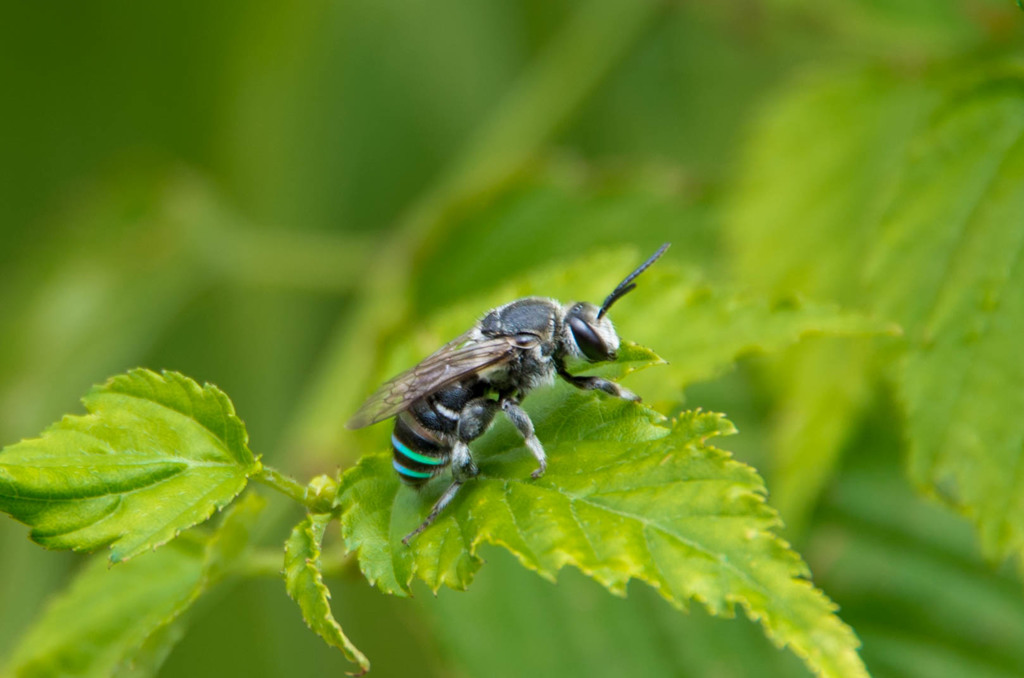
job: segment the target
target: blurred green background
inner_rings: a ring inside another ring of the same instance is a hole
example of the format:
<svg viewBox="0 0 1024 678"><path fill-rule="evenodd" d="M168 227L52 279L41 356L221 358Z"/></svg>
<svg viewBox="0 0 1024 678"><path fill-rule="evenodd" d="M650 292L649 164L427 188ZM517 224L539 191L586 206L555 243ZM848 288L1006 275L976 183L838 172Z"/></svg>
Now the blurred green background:
<svg viewBox="0 0 1024 678"><path fill-rule="evenodd" d="M627 244L645 252L670 239L673 259L728 285L737 278L723 229L750 129L781 87L826 68L883 69L911 78L941 64L1021 51L1024 14L1010 0L724 0L713 2L614 0L209 2L7 2L0 23L0 206L0 442L32 436L76 405L89 386L133 366L175 369L227 391L250 430L254 451L301 479L349 464L356 454L339 428L370 389L377 342L482 287L492 287L543 263L598 248ZM413 602L387 598L355 578L332 581L335 613L380 676L580 675L799 676L807 672L795 657L772 649L756 626L711 618L698 609L681 616L639 585L618 600L573 571L554 588L494 549L470 593L420 594ZM1024 610L1016 577L982 562L968 524L916 496L902 475L900 424L884 395L877 395L847 444L855 450L794 542L865 644L863 654L874 676L1024 675ZM195 611L192 628L160 675L335 675L349 666L306 629L279 581L256 581L227 590ZM28 542L24 527L3 519L0 535L0 658L8 655L19 636L80 563L80 556L45 552ZM688 390L688 402L728 413L744 434L724 445L774 479L765 441L773 407L756 358L723 379ZM287 523L267 526L267 542L284 541Z"/></svg>

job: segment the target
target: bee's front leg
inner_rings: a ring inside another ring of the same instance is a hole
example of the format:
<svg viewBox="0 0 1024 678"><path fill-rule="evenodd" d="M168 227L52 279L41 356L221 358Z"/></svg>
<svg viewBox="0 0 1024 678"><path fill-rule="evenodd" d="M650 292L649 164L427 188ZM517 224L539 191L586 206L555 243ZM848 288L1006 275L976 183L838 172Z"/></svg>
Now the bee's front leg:
<svg viewBox="0 0 1024 678"><path fill-rule="evenodd" d="M502 398L499 403L503 411L522 436L527 447L536 459L540 467L530 475L535 479L540 477L545 473L547 466L546 455L541 443L535 434L533 425L527 413L523 410L515 399L509 398Z"/></svg>
<svg viewBox="0 0 1024 678"><path fill-rule="evenodd" d="M560 377L575 387L585 390L600 390L616 397L635 402L640 402L642 398L631 391L610 380L598 377L574 376L563 369L559 369L558 373Z"/></svg>

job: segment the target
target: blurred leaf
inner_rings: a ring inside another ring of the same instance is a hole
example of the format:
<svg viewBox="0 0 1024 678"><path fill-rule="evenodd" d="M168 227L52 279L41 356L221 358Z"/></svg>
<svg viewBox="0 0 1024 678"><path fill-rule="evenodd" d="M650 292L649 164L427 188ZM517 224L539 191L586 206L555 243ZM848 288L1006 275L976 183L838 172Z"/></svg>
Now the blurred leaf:
<svg viewBox="0 0 1024 678"><path fill-rule="evenodd" d="M670 364L665 370L649 371L639 375L631 387L652 401L678 401L681 389L690 384L715 378L730 370L738 358L754 353L778 351L810 336L867 336L893 333L898 329L893 325L859 313L844 310L834 303L819 303L795 297L764 297L748 292L719 288L669 269L653 272L649 284L659 292L631 300L625 311L613 310L623 322L642 327L644 341L654 347Z"/></svg>
<svg viewBox="0 0 1024 678"><path fill-rule="evenodd" d="M733 224L733 239L742 271L770 285L840 298L899 321L907 329L909 353L897 374L909 417L912 477L967 510L977 520L986 554L1003 557L1024 547L1019 518L1024 508L1013 469L1020 460L1024 426L1014 414L1023 404L1018 386L1023 377L1015 337L1024 321L1019 314L1024 287L1015 261L1024 243L1018 217L1024 207L1022 148L1024 100L1020 66L999 64L947 70L907 83L879 73L801 84L788 94L756 135ZM803 245L765 258L772 237ZM837 354L832 378L842 379L843 356ZM772 263L754 270L754 258ZM802 389L811 399L819 397L813 388Z"/></svg>
<svg viewBox="0 0 1024 678"><path fill-rule="evenodd" d="M11 445L0 452L0 508L33 528L31 538L47 547L81 550L112 544L111 562L119 562L161 545L185 529L203 521L232 500L245 487L248 477L260 467L247 446L247 433L227 397L213 385L200 386L181 374L138 369L95 388L82 400L91 414L67 417L45 431L41 437Z"/></svg>
<svg viewBox="0 0 1024 678"><path fill-rule="evenodd" d="M997 572L977 553L977 538L968 522L941 506L918 497L901 473L902 434L892 416L893 405L884 403L876 407L850 443L842 471L825 496L808 540L807 553L819 581L842 607L844 619L854 625L864 644L862 654L874 678L895 678L920 675L948 678L971 676L1008 678L1024 674L1024 599L1020 594L1020 584L1010 567Z"/></svg>
<svg viewBox="0 0 1024 678"><path fill-rule="evenodd" d="M785 521L788 537L797 538L803 535L819 497L833 476L840 461L841 452L864 407L870 400L876 366L875 347L866 341L820 338L802 343L764 361L765 380L775 395L772 426L765 436L773 454L769 477L773 503Z"/></svg>
<svg viewBox="0 0 1024 678"><path fill-rule="evenodd" d="M775 294L797 292L814 298L838 300L854 307L864 304L861 267L877 235L878 221L892 193L891 186L917 130L941 99L930 83L895 76L883 70L827 70L803 76L782 90L754 121L751 139L745 151L736 189L730 199L726 234L732 252L734 272L739 279Z"/></svg>
<svg viewBox="0 0 1024 678"><path fill-rule="evenodd" d="M204 562L205 576L208 582L215 583L231 574L252 546L259 524L268 502L260 495L251 492L244 495L230 506L225 512L217 531L209 537L205 545Z"/></svg>
<svg viewBox="0 0 1024 678"><path fill-rule="evenodd" d="M476 551L484 542L505 546L527 567L550 579L569 563L620 596L632 577L647 582L676 607L685 608L690 599L698 599L712 614L730 616L737 601L751 619L759 620L775 643L791 646L819 675L866 675L856 653L857 642L851 630L833 615L834 606L805 580L809 573L797 555L772 533L779 519L764 503L764 487L755 471L705 443L709 438L733 432L731 424L715 414L686 413L668 429L654 413L627 402L576 393L552 401L550 411L537 414L538 434L551 456L548 472L538 481L527 480L533 462L514 441L492 442L490 454L480 454L482 473L409 548L399 539L419 523L434 497L404 489L390 467L390 455L370 455L343 476L343 534L368 579L383 590L405 596L414 576L435 590L443 585L465 589L481 563Z"/></svg>
<svg viewBox="0 0 1024 678"><path fill-rule="evenodd" d="M16 676L110 676L121 666L132 664L136 650L148 655L154 648L143 644L152 634L159 633L162 638L156 645L163 647L176 636L174 627L161 631L190 606L199 594L199 587L202 577L202 548L190 540L181 539L154 553L111 569L105 558L95 557L76 578L70 587L50 604L14 653L9 670Z"/></svg>
<svg viewBox="0 0 1024 678"><path fill-rule="evenodd" d="M185 635L187 630L185 622L179 618L158 628L135 649L134 653L127 657L115 670L114 678L147 678L155 676L176 646Z"/></svg>
<svg viewBox="0 0 1024 678"><path fill-rule="evenodd" d="M19 678L55 676L138 677L153 676L184 632L181 616L207 588L219 580L220 556L225 542L232 543L230 551L237 555L248 543L240 541L260 516L264 502L253 494L227 511L220 529L205 540L191 533L155 552L111 568L105 558L94 557L66 590L54 599L25 636L11 658L8 670Z"/></svg>
<svg viewBox="0 0 1024 678"><path fill-rule="evenodd" d="M863 286L861 267L876 236L879 218L892 191L890 186L917 128L941 99L932 86L878 69L813 72L785 87L755 120L736 189L730 197L726 234L733 257L734 274L747 285L771 295L802 293L813 298L837 300L853 308L870 308ZM833 343L820 341L766 359L766 386L774 395L775 414L768 442L774 462L770 478L774 500L792 535L801 535L811 512L840 460L840 452L873 384L876 348L850 341Z"/></svg>
<svg viewBox="0 0 1024 678"><path fill-rule="evenodd" d="M321 546L325 530L333 518L330 514L310 514L295 527L285 545L285 581L289 596L299 604L305 623L327 643L341 650L348 660L359 665L361 669L360 675L370 670L370 662L349 640L332 614L330 607L330 592L324 583L321 568Z"/></svg>
<svg viewBox="0 0 1024 678"><path fill-rule="evenodd" d="M951 0L830 0L811 2L796 0L770 0L769 4L816 26L816 30L847 50L855 50L864 56L897 59L909 62L921 62L966 51L990 38L1000 23L1006 21L1009 15L1006 5L998 0L974 0L970 2Z"/></svg>
<svg viewBox="0 0 1024 678"><path fill-rule="evenodd" d="M915 134L941 100L941 90L933 80L913 80L877 69L819 73L803 77L785 89L757 120L736 191L732 197L728 233L737 275L748 284L773 294L800 293L839 300L854 307L872 307L863 285L863 263L871 249L896 177ZM839 452L870 389L876 359L871 346L821 343L807 350L792 351L769 361L768 384L779 399L771 443L776 463L772 492L786 521L798 534L838 460Z"/></svg>
<svg viewBox="0 0 1024 678"><path fill-rule="evenodd" d="M1018 414L1024 410L1024 369L1019 338L1024 329L1024 229L1020 228L1024 207L1024 70L996 74L966 92L953 92L948 103L916 141L883 226L869 270L871 295L881 311L902 321L908 329L910 350L901 370L901 395L906 405L911 446L910 471L915 482L929 484L965 508L979 526L983 551L993 558L1024 553L1024 476L1014 471L1024 463L1024 420Z"/></svg>

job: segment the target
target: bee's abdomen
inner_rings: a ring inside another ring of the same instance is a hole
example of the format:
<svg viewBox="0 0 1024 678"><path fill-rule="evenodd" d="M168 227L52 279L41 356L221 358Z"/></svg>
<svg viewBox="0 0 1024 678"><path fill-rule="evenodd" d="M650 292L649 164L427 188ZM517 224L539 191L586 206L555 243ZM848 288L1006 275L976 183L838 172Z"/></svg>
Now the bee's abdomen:
<svg viewBox="0 0 1024 678"><path fill-rule="evenodd" d="M415 486L423 485L431 477L447 465L450 447L446 445L433 433L408 412L402 412L396 419L392 436L393 466L405 483Z"/></svg>

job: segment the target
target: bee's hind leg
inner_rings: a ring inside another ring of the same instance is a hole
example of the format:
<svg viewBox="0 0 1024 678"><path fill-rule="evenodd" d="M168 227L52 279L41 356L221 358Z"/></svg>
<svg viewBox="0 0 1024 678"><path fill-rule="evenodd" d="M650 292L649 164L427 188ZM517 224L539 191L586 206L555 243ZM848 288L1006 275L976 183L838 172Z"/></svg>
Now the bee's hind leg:
<svg viewBox="0 0 1024 678"><path fill-rule="evenodd" d="M431 525L455 496L462 485L468 479L476 476L480 472L473 461L466 443L459 441L452 447L451 460L453 476L453 482L444 492L435 503L427 517L417 528L402 538L402 542L407 546L411 540Z"/></svg>
<svg viewBox="0 0 1024 678"><path fill-rule="evenodd" d="M407 547L412 539L422 532L433 523L441 512L455 496L464 481L456 478L441 496L434 505L424 522L411 532L401 539Z"/></svg>

